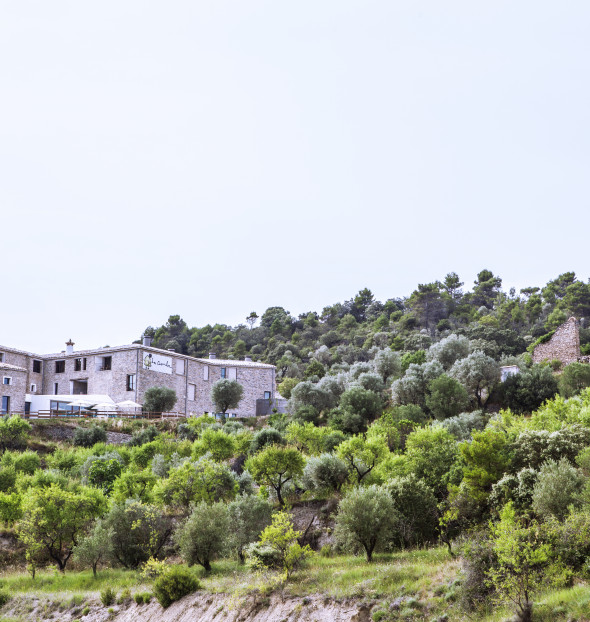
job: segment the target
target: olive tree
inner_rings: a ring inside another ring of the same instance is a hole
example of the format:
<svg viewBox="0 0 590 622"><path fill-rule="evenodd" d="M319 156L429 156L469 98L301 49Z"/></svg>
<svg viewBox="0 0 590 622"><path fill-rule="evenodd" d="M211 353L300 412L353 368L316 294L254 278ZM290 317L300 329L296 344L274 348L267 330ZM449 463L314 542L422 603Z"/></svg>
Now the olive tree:
<svg viewBox="0 0 590 622"><path fill-rule="evenodd" d="M144 395L143 410L147 412L167 412L172 410L177 400L177 396L175 391L167 387L161 387L155 386L146 390Z"/></svg>
<svg viewBox="0 0 590 622"><path fill-rule="evenodd" d="M297 449L290 447L266 446L262 451L246 460L245 469L249 471L257 483L270 487L275 491L278 501L281 506L285 504L282 495L285 484L302 475L305 461L302 455Z"/></svg>
<svg viewBox="0 0 590 622"><path fill-rule="evenodd" d="M272 506L267 500L255 495L241 495L231 502L228 507L231 529L230 528L229 544L231 549L236 552L240 563L244 563L245 558L244 549L247 545L257 540L264 528L271 524Z"/></svg>
<svg viewBox="0 0 590 622"><path fill-rule="evenodd" d="M492 358L479 351L475 351L465 358L460 360L455 363L449 372L449 376L459 381L470 395L477 403L477 408L483 408L493 389L500 380L500 368L498 363Z"/></svg>
<svg viewBox="0 0 590 622"><path fill-rule="evenodd" d="M237 408L243 394L243 387L237 380L221 379L213 384L211 391L211 399L217 410L221 412L225 415L228 409Z"/></svg>
<svg viewBox="0 0 590 622"><path fill-rule="evenodd" d="M208 573L211 569L211 561L222 554L228 546L228 534L230 525L227 505L222 502L211 504L200 502L194 508L188 519L178 527L174 534L174 539L184 560L190 567L196 563L202 566Z"/></svg>
<svg viewBox="0 0 590 622"><path fill-rule="evenodd" d="M397 521L397 513L391 496L386 489L378 486L374 485L364 488L354 488L341 501L336 519L335 537L342 545L358 550L364 550L367 562L371 562L373 554L377 547L385 545Z"/></svg>

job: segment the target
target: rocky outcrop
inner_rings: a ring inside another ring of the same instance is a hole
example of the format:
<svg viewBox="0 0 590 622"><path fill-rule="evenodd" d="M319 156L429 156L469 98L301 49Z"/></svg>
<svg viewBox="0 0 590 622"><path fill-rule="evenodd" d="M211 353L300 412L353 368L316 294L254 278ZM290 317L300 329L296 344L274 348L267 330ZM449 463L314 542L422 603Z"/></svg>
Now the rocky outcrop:
<svg viewBox="0 0 590 622"><path fill-rule="evenodd" d="M265 596L258 594L238 598L222 594L197 593L185 597L164 610L155 600L148 604L138 605L131 601L121 605L115 605L109 609L96 602L88 603L90 610L83 618L84 622L295 622L370 622L372 609L375 603L349 599L334 599L319 595L295 598L283 597L279 594ZM43 621L58 619L62 622L72 622L80 616L81 605L68 610L63 602L58 604L44 599L19 597L11 601L2 610L3 615L18 617L26 610L26 619Z"/></svg>

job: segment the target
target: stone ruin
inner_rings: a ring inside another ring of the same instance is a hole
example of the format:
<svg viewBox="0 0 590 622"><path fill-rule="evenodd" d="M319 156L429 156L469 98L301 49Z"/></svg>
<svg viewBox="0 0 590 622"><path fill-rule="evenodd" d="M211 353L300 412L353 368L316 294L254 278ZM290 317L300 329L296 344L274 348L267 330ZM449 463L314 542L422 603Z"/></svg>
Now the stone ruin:
<svg viewBox="0 0 590 622"><path fill-rule="evenodd" d="M576 318L572 317L558 327L548 342L542 343L535 347L532 357L534 363L539 363L543 361L559 360L565 365L577 361L586 363L590 361L590 357L586 356L581 356L579 332L579 322Z"/></svg>

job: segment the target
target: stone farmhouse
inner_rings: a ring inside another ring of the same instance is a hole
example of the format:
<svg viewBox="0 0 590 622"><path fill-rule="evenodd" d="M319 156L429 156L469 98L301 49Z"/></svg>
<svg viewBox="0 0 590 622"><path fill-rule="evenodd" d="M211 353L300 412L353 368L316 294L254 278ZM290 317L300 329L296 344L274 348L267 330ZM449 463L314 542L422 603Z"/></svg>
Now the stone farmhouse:
<svg viewBox="0 0 590 622"><path fill-rule="evenodd" d="M231 416L245 417L268 413L277 400L275 366L256 362L247 357L243 360L219 360L212 352L206 360L152 347L150 338L144 336L143 343L74 352L74 342L68 341L65 350L55 354L39 355L11 348L0 346L0 413L31 413L50 410L68 410L69 404L87 395L90 402L121 402L129 400L141 404L146 390L155 386L163 386L176 390L177 401L173 410L187 416L216 412L210 397L212 384L223 378L236 380L242 384L244 391L239 406L227 413Z"/></svg>

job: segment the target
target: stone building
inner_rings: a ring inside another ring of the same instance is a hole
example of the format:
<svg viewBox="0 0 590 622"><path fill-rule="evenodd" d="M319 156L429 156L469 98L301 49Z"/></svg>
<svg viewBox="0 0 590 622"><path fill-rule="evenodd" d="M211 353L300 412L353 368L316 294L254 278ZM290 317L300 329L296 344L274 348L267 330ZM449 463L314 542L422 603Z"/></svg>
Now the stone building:
<svg viewBox="0 0 590 622"><path fill-rule="evenodd" d="M222 378L237 380L244 387L243 396L239 406L228 414L238 416L255 416L261 404L270 403L276 399L276 372L274 366L252 361L248 356L242 361L217 359L213 353L206 359L195 358L167 350L152 348L150 338L145 338L143 343L81 351L75 351L71 340L66 345L66 350L53 354L39 355L0 346L0 370L3 380L0 390L2 401L2 412L35 412L47 410L67 409L68 404L84 395L97 401L111 400L115 403L129 400L142 404L145 391L153 386L164 386L176 390L177 401L173 410L188 416L216 412L210 397L211 386Z"/></svg>
<svg viewBox="0 0 590 622"><path fill-rule="evenodd" d="M564 365L580 360L581 358L579 331L579 322L573 316L557 328L549 341L540 344L535 347L532 357L534 363L539 363L543 361L560 360Z"/></svg>

